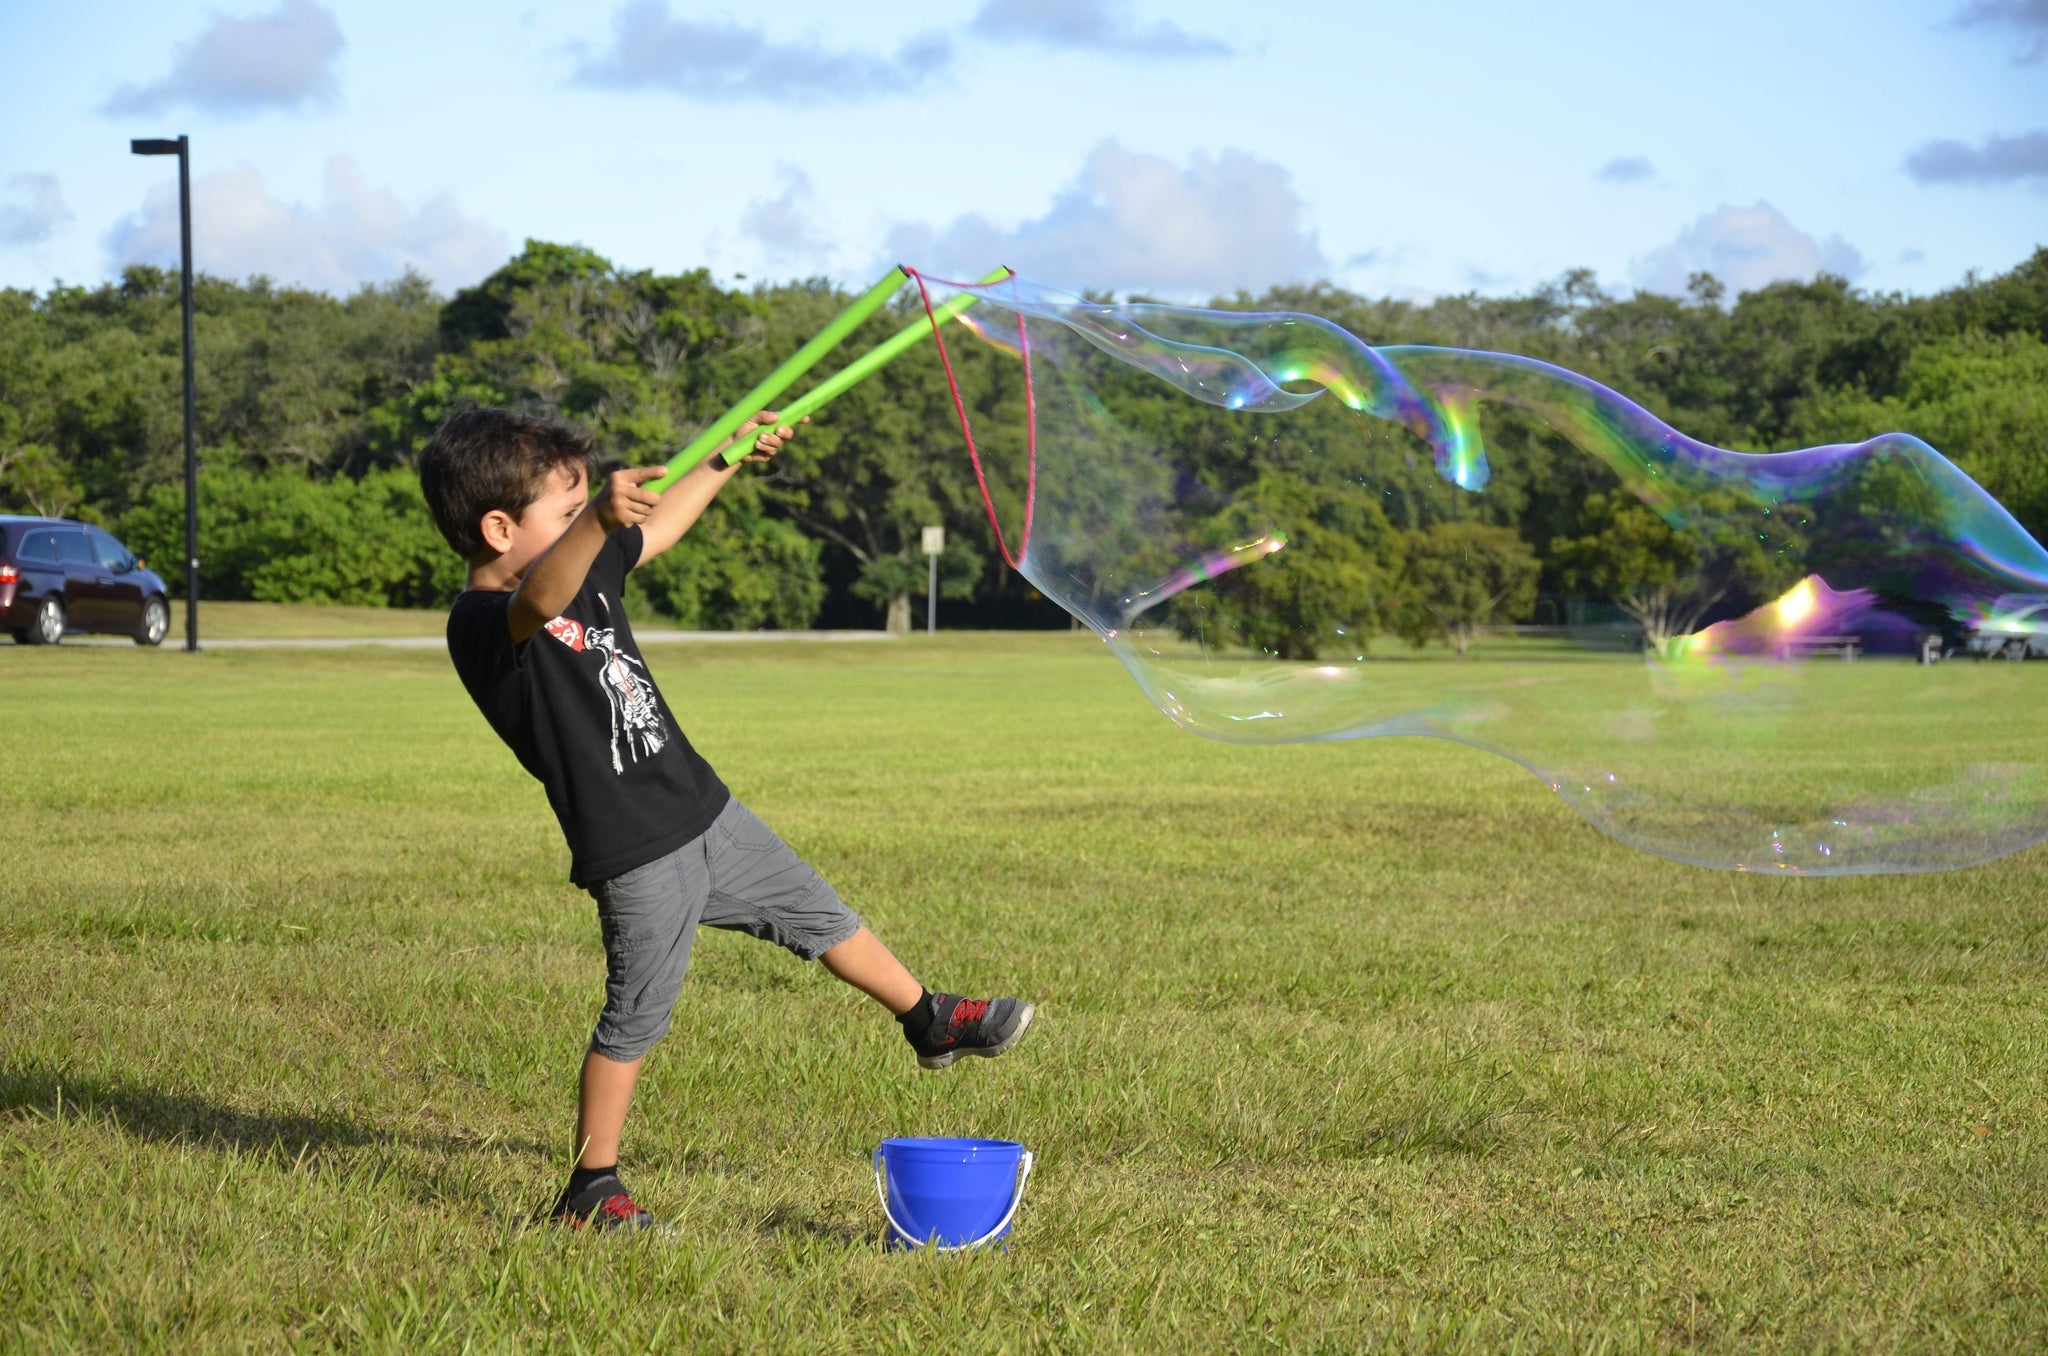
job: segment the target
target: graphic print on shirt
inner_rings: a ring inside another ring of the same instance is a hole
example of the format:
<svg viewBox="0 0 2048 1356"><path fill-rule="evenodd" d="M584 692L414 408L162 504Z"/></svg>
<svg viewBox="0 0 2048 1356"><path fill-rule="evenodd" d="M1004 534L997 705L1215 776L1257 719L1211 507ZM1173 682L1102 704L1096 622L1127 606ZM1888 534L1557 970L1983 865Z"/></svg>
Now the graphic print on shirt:
<svg viewBox="0 0 2048 1356"><path fill-rule="evenodd" d="M622 775L628 756L635 763L662 750L667 741L666 727L643 663L618 649L615 627L586 627L569 617L558 617L545 624L546 632L575 652L595 651L601 660L597 679L611 710L611 755L615 773ZM609 602L600 592L598 600L609 617Z"/></svg>

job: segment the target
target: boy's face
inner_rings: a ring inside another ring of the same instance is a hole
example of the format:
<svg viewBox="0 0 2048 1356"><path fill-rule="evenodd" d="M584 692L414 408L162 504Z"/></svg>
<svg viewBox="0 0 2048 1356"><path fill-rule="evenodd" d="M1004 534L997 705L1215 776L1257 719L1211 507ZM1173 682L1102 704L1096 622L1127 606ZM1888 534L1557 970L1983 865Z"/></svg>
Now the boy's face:
<svg viewBox="0 0 2048 1356"><path fill-rule="evenodd" d="M587 483L582 466L563 464L552 469L539 496L515 516L496 510L486 514L479 525L486 544L497 556L496 564L515 576L520 576L559 539L588 501Z"/></svg>

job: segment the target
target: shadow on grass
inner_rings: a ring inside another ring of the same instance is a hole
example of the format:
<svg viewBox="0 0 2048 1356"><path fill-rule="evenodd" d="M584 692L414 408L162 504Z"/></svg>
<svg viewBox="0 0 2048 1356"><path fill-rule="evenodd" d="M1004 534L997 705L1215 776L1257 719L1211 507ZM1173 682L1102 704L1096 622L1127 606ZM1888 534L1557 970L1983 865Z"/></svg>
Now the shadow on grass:
<svg viewBox="0 0 2048 1356"><path fill-rule="evenodd" d="M878 1248L885 1243L887 1235L883 1227L856 1228L845 1224L825 1221L786 1207L777 1207L762 1217L757 1231L763 1238L792 1237L811 1239L846 1247Z"/></svg>
<svg viewBox="0 0 2048 1356"><path fill-rule="evenodd" d="M240 1110L193 1095L163 1092L67 1073L39 1061L22 1064L0 1064L0 1120L25 1114L51 1119L74 1117L103 1122L136 1139L152 1143L195 1146L279 1161L289 1167L343 1156L337 1151L386 1149L452 1155L505 1151L541 1159L560 1156L536 1144L492 1138L472 1139L435 1134L393 1133L338 1115ZM421 1176L416 1167L406 1175Z"/></svg>

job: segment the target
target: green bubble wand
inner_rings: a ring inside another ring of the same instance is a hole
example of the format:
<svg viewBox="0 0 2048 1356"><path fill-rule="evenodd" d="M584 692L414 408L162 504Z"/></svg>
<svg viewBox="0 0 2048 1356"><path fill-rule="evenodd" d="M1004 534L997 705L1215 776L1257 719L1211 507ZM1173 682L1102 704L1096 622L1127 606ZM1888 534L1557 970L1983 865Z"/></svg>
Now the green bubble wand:
<svg viewBox="0 0 2048 1356"><path fill-rule="evenodd" d="M752 416L779 396L885 303L909 276L900 265L834 318L825 328L753 387L734 406L704 430L667 463L666 473L646 487L660 494L711 454L715 446L729 438ZM932 320L921 317L778 412L782 424L791 424L816 410L916 344L931 328ZM963 292L934 309L935 320L951 319L974 302L972 296ZM722 459L729 465L738 463L752 450L749 444L737 444L724 450ZM997 268L978 281L987 284L1011 276L1008 268Z"/></svg>

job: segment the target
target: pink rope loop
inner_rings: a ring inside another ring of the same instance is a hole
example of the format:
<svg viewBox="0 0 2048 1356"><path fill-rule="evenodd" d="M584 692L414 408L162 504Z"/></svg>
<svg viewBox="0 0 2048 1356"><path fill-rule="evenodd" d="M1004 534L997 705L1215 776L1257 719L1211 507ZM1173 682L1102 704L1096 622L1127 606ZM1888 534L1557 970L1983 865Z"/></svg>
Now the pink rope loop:
<svg viewBox="0 0 2048 1356"><path fill-rule="evenodd" d="M1020 309L1016 314L1023 367L1027 413L1027 481L1023 523L1016 555L1012 555L1000 525L954 368L929 295L925 277L919 270L905 266L905 272L916 281L941 360L987 516L1006 564L1017 570L1028 546L1035 504L1036 460L1035 395L1025 317Z"/></svg>

